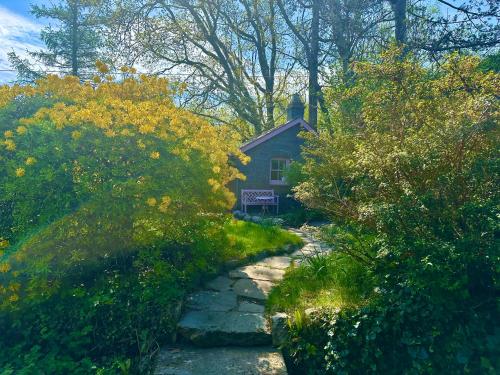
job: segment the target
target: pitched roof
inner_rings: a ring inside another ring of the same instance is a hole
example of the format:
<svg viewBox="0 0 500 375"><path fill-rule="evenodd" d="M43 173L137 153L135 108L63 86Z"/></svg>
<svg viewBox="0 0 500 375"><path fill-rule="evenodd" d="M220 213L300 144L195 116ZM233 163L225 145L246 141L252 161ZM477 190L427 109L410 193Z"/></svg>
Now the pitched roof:
<svg viewBox="0 0 500 375"><path fill-rule="evenodd" d="M268 140L281 133L295 126L300 125L308 131L316 134L317 133L305 120L301 118L297 118L288 122L284 124L269 130L250 140L243 144L240 148L241 151L245 152Z"/></svg>

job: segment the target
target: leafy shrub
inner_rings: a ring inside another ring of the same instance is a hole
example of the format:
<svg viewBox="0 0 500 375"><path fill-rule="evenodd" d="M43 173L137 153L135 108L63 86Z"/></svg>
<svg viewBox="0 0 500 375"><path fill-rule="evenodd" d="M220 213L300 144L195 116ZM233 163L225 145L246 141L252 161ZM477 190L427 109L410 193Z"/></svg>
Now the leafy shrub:
<svg viewBox="0 0 500 375"><path fill-rule="evenodd" d="M464 215L486 215L486 210L468 210L467 207L493 207L497 192L498 102L495 97L498 93L498 74L479 72L477 59L452 56L440 72L430 72L411 59L400 61L397 49L383 54L381 64L357 64L358 77L355 86L344 91L345 100L355 100L360 103L352 112L339 113L340 123L334 123L318 137L310 137L304 170L308 179L296 188L298 198L311 207L321 210L336 219L357 223L394 239L406 238L411 245L416 238L454 240L469 232L480 232L473 225L485 222L486 217Z"/></svg>
<svg viewBox="0 0 500 375"><path fill-rule="evenodd" d="M25 299L10 311L3 311L0 315L0 323L3 334L0 340L1 352L0 367L21 374L43 373L60 374L68 373L77 374L94 373L100 368L108 373L118 372L119 363L138 357L130 369L138 372L140 362L148 359L157 349L158 342L168 340L175 328L177 310L184 290L180 273L167 263L157 261L147 267L139 261L134 261L125 272L109 269L91 278L89 276L78 285L66 283L57 294L47 297Z"/></svg>
<svg viewBox="0 0 500 375"><path fill-rule="evenodd" d="M298 206L289 210L285 213L278 215L277 218L282 219L284 224L291 227L299 227L309 222L316 221L323 221L327 218L324 214L319 211L315 209L310 209L302 206Z"/></svg>
<svg viewBox="0 0 500 375"><path fill-rule="evenodd" d="M266 218L262 220L261 225L272 227L272 226L281 227L285 224L283 219L275 217L276 218Z"/></svg>
<svg viewBox="0 0 500 375"><path fill-rule="evenodd" d="M450 305L450 299L437 301L424 290L412 287L405 282L397 290L383 290L373 302L360 308L346 308L334 311L322 311L305 319L301 315L292 322L290 330L292 337L285 349L293 360L291 373L304 374L407 374L434 373L461 374L465 373L478 374L494 374L498 366L500 334L496 322L498 317L492 313L492 306L485 306L481 314L470 308L457 306L456 300Z"/></svg>
<svg viewBox="0 0 500 375"><path fill-rule="evenodd" d="M498 256L498 203L499 198L498 119L498 74L479 70L479 58L453 56L437 71L430 71L411 58L401 59L399 49L384 52L379 63L364 63L356 65L357 79L353 86L344 90L341 96L349 103L356 102L350 107L335 106L331 109L338 112L337 120L318 137L310 137L304 172L308 179L296 188L297 197L311 207L322 210L334 220L351 226L352 236L358 231L374 236L361 256L381 269L380 273L406 274L415 284L432 285L447 291L468 290L468 297L480 300L491 293L495 270L494 263ZM350 246L343 246L344 252L349 253Z"/></svg>
<svg viewBox="0 0 500 375"><path fill-rule="evenodd" d="M100 62L101 76L83 84L75 77L50 76L33 86L0 86L0 210L0 367L14 373L73 373L137 371L140 361L154 352L157 344L171 335L175 321L176 307L185 290L216 269L225 259L224 250L228 243L224 228L227 211L234 203L234 195L225 187L230 181L241 176L228 162L231 156L244 159L237 146L237 139L226 129L214 127L190 113L174 106L175 89L166 79L135 75L131 70L123 81L115 82L107 75L107 67Z"/></svg>
<svg viewBox="0 0 500 375"><path fill-rule="evenodd" d="M350 229L347 233L332 227L325 232L326 240L338 245L338 250L366 264L372 271L381 294L368 304L341 311L332 318L328 330L321 319L318 328L304 331L306 335L318 337L318 343L327 343L325 351L318 350L319 358L310 359L300 348L296 356L312 362L299 364L313 373L440 373L476 373L493 372L498 365L492 344L498 340L498 308L495 302L498 276L498 219L499 183L498 92L500 76L493 71L480 69L478 58L451 55L443 65L434 70L424 67L412 56L402 60L400 49L391 49L383 54L379 63L360 63L355 66L356 80L351 87L332 90L331 123L327 123L319 137L309 137L303 172L307 178L295 188L297 198L311 208L321 210L335 222ZM310 343L298 334L294 341Z"/></svg>
<svg viewBox="0 0 500 375"><path fill-rule="evenodd" d="M318 375L326 373L326 353L325 349L329 338L327 334L329 327L330 316L322 309L319 314L315 313L309 314L296 310L289 321L288 338L287 342L281 347L283 354L289 375Z"/></svg>

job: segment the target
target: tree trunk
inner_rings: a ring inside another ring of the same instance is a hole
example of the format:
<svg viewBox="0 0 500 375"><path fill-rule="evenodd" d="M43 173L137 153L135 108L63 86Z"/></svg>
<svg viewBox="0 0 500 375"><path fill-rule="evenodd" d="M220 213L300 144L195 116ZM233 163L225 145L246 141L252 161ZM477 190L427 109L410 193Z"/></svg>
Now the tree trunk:
<svg viewBox="0 0 500 375"><path fill-rule="evenodd" d="M266 128L269 129L273 128L275 126L274 117L274 112L275 106L274 101L273 94L269 92L268 91L265 95L266 113Z"/></svg>
<svg viewBox="0 0 500 375"><path fill-rule="evenodd" d="M406 44L407 40L407 22L406 18L407 8L407 0L389 0L394 14L395 24L395 36L396 42L400 45Z"/></svg>
<svg viewBox="0 0 500 375"><path fill-rule="evenodd" d="M77 53L78 47L78 2L76 1L72 3L71 10L72 13L71 28L71 74L78 77L78 57Z"/></svg>
<svg viewBox="0 0 500 375"><path fill-rule="evenodd" d="M319 24L321 0L313 0L312 5L311 35L310 44L310 49L308 58L309 78L309 122L312 127L316 127L318 119L318 96L319 92L318 71L319 61L318 63L319 55Z"/></svg>

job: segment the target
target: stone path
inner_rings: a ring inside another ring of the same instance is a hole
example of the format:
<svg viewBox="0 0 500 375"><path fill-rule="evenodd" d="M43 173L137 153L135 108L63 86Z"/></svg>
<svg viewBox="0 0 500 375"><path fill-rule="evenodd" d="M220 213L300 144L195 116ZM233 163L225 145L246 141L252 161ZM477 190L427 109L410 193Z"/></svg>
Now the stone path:
<svg viewBox="0 0 500 375"><path fill-rule="evenodd" d="M175 348L165 348L159 353L155 375L229 375L234 374L257 375L287 375L286 369L281 353L272 346L271 328L264 314L264 304L273 286L283 278L286 269L293 262L300 263L309 256L329 251L311 237L308 231L293 229L289 229L304 240L303 248L285 256L272 256L252 264L234 269L216 278L205 285L205 289L188 295L185 312L178 324L178 333L182 342L187 343Z"/></svg>

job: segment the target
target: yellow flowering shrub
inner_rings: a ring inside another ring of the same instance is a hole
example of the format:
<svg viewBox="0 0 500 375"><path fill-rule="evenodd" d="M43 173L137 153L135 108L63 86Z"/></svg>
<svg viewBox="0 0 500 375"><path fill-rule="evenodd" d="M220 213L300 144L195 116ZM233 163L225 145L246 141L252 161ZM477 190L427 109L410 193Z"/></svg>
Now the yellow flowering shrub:
<svg viewBox="0 0 500 375"><path fill-rule="evenodd" d="M91 81L81 82L75 77L50 75L30 87L0 86L0 115L5 119L0 126L0 193L0 237L16 245L15 255L9 258L13 270L22 268L38 275L40 269L48 270L44 277L53 273L63 274L76 265L114 257L159 243L190 244L197 235L203 236L207 223L216 223L234 203L234 196L227 187L228 183L243 176L229 162L234 157L244 161L245 157L238 149L238 137L226 127L215 127L203 119L174 105L176 91L166 78L141 75L136 78L134 69L127 69L128 77L118 82L108 76L109 68L98 61L98 70L102 75ZM12 302L15 293L4 287L5 295L0 300ZM33 290L48 288L46 283L40 282ZM24 236L38 227L31 237Z"/></svg>
<svg viewBox="0 0 500 375"><path fill-rule="evenodd" d="M25 164L29 166L34 164L36 163L36 159L32 157L28 157L25 162Z"/></svg>

